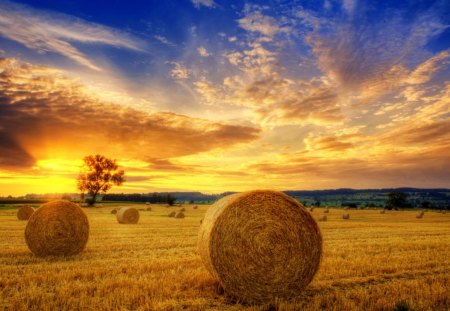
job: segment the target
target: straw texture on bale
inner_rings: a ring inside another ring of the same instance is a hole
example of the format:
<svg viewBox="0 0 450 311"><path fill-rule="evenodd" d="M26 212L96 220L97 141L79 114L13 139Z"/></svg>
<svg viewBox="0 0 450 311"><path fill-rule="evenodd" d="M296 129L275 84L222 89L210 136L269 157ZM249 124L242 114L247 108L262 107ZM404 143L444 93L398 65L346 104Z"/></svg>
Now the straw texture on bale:
<svg viewBox="0 0 450 311"><path fill-rule="evenodd" d="M198 239L198 251L203 263L212 276L217 279L227 294L247 303L263 303L273 301L278 298L283 299L289 299L298 296L301 292L311 281L318 269L322 252L322 238L317 224L307 210L299 202L280 192L267 190L258 190L226 196L215 203L208 209L200 227Z"/></svg>
<svg viewBox="0 0 450 311"><path fill-rule="evenodd" d="M72 202L64 201L54 201L45 204L33 213L29 220L25 230L25 237L26 243L31 251L37 256L41 257L50 256L66 256L78 254L84 249L89 237L89 225L88 218L80 207Z"/></svg>
<svg viewBox="0 0 450 311"><path fill-rule="evenodd" d="M185 218L185 214L181 211L177 213L176 212L175 218Z"/></svg>
<svg viewBox="0 0 450 311"><path fill-rule="evenodd" d="M342 215L342 218L345 219L350 219L350 215L347 213L346 213Z"/></svg>
<svg viewBox="0 0 450 311"><path fill-rule="evenodd" d="M33 208L29 206L22 206L17 212L17 216L18 220L28 220L35 211L34 208Z"/></svg>
<svg viewBox="0 0 450 311"><path fill-rule="evenodd" d="M117 209L113 209L112 211L111 209L111 214L117 214Z"/></svg>
<svg viewBox="0 0 450 311"><path fill-rule="evenodd" d="M134 224L138 223L140 215L138 210L134 208L130 207L124 207L120 209L119 209L116 215L117 219L120 224Z"/></svg>
<svg viewBox="0 0 450 311"><path fill-rule="evenodd" d="M321 221L327 221L327 215L324 215L320 216L318 220Z"/></svg>
<svg viewBox="0 0 450 311"><path fill-rule="evenodd" d="M177 212L173 211L169 213L168 216L171 217L175 217L176 213Z"/></svg>

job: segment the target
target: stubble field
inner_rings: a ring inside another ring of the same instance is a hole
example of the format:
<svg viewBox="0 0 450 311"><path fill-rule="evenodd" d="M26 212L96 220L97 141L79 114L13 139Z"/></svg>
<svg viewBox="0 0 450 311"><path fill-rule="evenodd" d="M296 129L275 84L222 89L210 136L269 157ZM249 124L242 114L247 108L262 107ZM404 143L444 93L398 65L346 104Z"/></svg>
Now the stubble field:
<svg viewBox="0 0 450 311"><path fill-rule="evenodd" d="M111 209L129 205L114 204L85 210L90 222L90 237L85 251L75 257L39 259L32 255L26 246L23 233L27 221L17 221L15 209L0 210L0 310L270 310L393 310L402 307L413 310L450 310L450 214L442 214L431 211L425 213L424 219L415 219L416 211L389 211L381 215L378 210L361 210L349 211L351 220L342 220L342 209L330 209L327 222L319 222L323 237L323 257L319 271L312 283L294 302L278 302L275 306L248 306L237 303L221 293L215 281L204 268L196 251L197 234L201 219L208 206L200 204L198 209L193 209L191 205L186 205L186 219L167 218L167 213L174 208L168 208L162 205L152 205L153 211L145 211L145 204L133 205L140 210L141 218L137 225L118 224L115 215L110 214ZM315 209L312 214L316 220L323 214L324 209Z"/></svg>

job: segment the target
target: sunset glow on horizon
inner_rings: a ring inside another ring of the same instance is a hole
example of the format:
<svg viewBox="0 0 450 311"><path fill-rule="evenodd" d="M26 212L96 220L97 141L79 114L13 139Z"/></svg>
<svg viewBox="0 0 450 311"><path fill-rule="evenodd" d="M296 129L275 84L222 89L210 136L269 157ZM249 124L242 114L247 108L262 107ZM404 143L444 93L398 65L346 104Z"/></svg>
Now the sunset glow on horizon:
<svg viewBox="0 0 450 311"><path fill-rule="evenodd" d="M450 2L444 1L414 2L381 2L351 0L222 2L218 0L138 1L102 5L98 2L0 1L0 196L34 193L76 193L76 177L86 155L99 154L115 159L126 172L126 183L110 192L198 191L209 193L267 188L279 190L311 189L415 187L450 188Z"/></svg>

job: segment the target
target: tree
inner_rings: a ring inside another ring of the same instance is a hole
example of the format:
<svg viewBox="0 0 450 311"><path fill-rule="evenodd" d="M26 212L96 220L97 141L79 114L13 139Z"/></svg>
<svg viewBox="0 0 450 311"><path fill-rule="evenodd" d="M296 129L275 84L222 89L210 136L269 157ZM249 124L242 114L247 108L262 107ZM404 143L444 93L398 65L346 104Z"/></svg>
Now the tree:
<svg viewBox="0 0 450 311"><path fill-rule="evenodd" d="M125 174L123 170L120 170L115 160L109 159L101 155L90 155L83 158L84 165L78 177L77 182L78 191L79 189L83 195L86 190L92 197L88 202L90 206L94 205L96 198L99 193L105 193L115 185L120 186L125 180L124 176Z"/></svg>
<svg viewBox="0 0 450 311"><path fill-rule="evenodd" d="M386 207L388 210L392 210L394 208L399 208L404 207L407 205L407 201L406 200L407 196L405 193L398 191L395 191L388 193L388 198L386 203Z"/></svg>
<svg viewBox="0 0 450 311"><path fill-rule="evenodd" d="M176 201L176 197L175 197L169 193L169 195L168 193L166 199L169 206L173 206L174 205Z"/></svg>
<svg viewBox="0 0 450 311"><path fill-rule="evenodd" d="M427 209L431 207L431 203L428 201L422 201L421 203L421 207Z"/></svg>

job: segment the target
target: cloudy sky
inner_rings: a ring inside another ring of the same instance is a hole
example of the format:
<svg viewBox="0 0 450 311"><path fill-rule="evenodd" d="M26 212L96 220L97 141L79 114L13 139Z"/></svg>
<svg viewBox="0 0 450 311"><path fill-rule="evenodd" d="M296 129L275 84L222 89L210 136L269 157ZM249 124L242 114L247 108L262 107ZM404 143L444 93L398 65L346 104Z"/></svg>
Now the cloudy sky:
<svg viewBox="0 0 450 311"><path fill-rule="evenodd" d="M419 187L450 187L450 1L362 1L358 0L278 1L223 1L219 0L151 1L0 1L0 195L60 192L76 192L75 178L85 155L99 153L115 159L125 169L128 182L115 192L138 192L188 190L208 192L237 191L259 188L290 189L369 188L408 186Z"/></svg>

